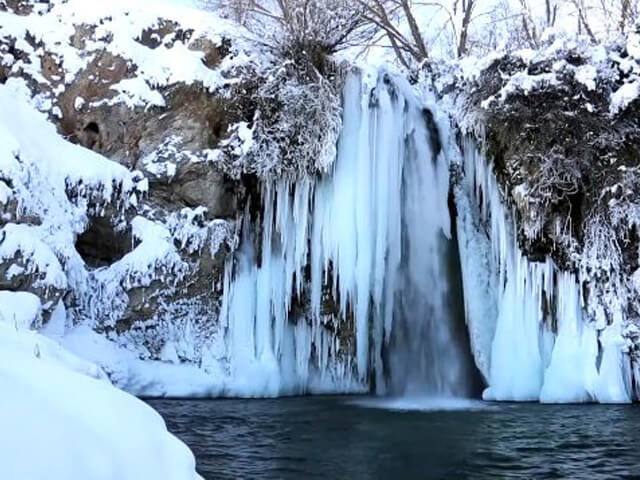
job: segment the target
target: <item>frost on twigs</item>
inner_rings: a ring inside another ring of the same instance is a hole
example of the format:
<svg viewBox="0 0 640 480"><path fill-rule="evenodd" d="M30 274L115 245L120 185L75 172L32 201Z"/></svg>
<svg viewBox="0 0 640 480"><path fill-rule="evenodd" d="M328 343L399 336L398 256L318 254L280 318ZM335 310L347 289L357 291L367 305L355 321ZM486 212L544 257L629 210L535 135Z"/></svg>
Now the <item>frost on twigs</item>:
<svg viewBox="0 0 640 480"><path fill-rule="evenodd" d="M515 205L522 245L529 254L539 258L552 253L556 262L568 268L577 268L576 260L590 217L590 212L603 190L616 183L619 167L634 168L638 162L637 149L639 137L636 126L640 110L640 102L630 101L624 110L612 114L617 92L630 82L640 67L632 57L629 45L635 34L631 34L629 41L595 46L582 39L557 38L537 51L521 51L506 55L498 55L474 61L466 59L451 76L461 83L455 94L448 94L463 111L455 114L463 120L462 129L474 135L472 118L485 125L482 138L493 161L498 178Z"/></svg>
<svg viewBox="0 0 640 480"><path fill-rule="evenodd" d="M305 82L297 75L296 66L288 60L283 60L282 64L275 66L268 76L259 80L253 87L251 98L255 105L255 113L250 123L239 124L232 128L233 135L221 146L226 158L224 162L227 170L233 177L243 173L253 173L264 179L297 176L328 171L335 157L337 140L341 125L341 108L339 92L340 86L316 72L314 80Z"/></svg>
<svg viewBox="0 0 640 480"><path fill-rule="evenodd" d="M232 134L223 149L227 157L226 163L231 174L254 173L263 178L293 177L327 171L335 158L335 147L341 123L341 103L342 73L330 56L337 51L359 41L367 32L358 3L341 0L285 0L276 3L259 0L233 0L224 5L222 10L245 25L254 35L254 43L258 49L269 52L272 60L264 72L242 86L253 111L246 121L232 128Z"/></svg>

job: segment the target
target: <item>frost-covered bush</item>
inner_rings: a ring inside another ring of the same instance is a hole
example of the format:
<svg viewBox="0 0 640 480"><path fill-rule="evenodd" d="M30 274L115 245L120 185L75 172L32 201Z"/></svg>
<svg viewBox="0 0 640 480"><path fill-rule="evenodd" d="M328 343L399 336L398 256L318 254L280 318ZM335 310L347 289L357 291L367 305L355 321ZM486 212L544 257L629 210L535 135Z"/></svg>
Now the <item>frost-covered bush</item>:
<svg viewBox="0 0 640 480"><path fill-rule="evenodd" d="M245 119L230 128L231 134L222 147L224 169L235 178L247 173L257 174L261 178L286 176L291 177L328 170L335 155L335 147L341 123L341 70L330 58L331 54L348 45L358 35L363 24L356 4L345 0L281 0L274 2L262 0L236 0L222 7L255 34L256 40L272 54L267 70L257 73L251 81L250 74L245 75L246 81L231 94L242 102Z"/></svg>
<svg viewBox="0 0 640 480"><path fill-rule="evenodd" d="M262 177L294 176L328 170L335 156L335 148L341 124L341 106L338 85L316 72L314 81L303 82L296 74L296 66L287 60L281 67L274 69L271 75L254 89L251 100L255 103L255 113L251 124L237 125L232 136L223 148L231 157L231 172L236 173L255 173Z"/></svg>
<svg viewBox="0 0 640 480"><path fill-rule="evenodd" d="M292 60L310 61L317 66L323 61L322 56L327 55L358 41L365 35L366 25L363 15L363 8L359 2L348 0L233 0L224 6L227 12L254 32L267 45L279 51Z"/></svg>
<svg viewBox="0 0 640 480"><path fill-rule="evenodd" d="M438 79L437 85L443 92L453 84L454 94L447 94L448 100L455 98L452 107L464 132L481 137L494 161L495 170L509 196L516 204L524 248L536 255L554 253L562 265L575 267L574 257L556 246L567 233L582 245L591 209L603 191L618 181L618 167L632 168L637 163L636 148L637 130L633 125L638 115L637 96L629 96L618 111L622 94L635 84L640 65L635 57L636 34L631 34L626 41L594 46L585 39L555 38L538 51L527 50L475 60L467 59ZM477 124L485 128L478 132Z"/></svg>

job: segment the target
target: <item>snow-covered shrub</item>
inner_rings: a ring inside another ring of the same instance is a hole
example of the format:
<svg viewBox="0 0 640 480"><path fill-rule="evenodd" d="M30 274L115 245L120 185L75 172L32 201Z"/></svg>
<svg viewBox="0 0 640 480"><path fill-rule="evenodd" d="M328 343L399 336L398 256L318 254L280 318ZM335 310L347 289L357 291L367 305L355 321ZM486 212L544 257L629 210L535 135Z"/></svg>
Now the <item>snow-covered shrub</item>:
<svg viewBox="0 0 640 480"><path fill-rule="evenodd" d="M324 57L361 39L367 27L363 14L364 10L360 2L349 0L279 0L275 2L268 0L233 0L224 5L226 11L250 29L268 46L278 51L286 57L294 61L309 63L318 67L323 63Z"/></svg>
<svg viewBox="0 0 640 480"><path fill-rule="evenodd" d="M254 173L263 178L286 176L290 177L327 170L333 162L337 140L341 125L341 104L339 92L339 78L331 81L316 71L314 81L300 79L295 63L285 60L282 65L275 67L270 75L260 80L250 96L256 108L251 124L245 123L234 126L233 134L222 148L230 157L230 172L236 176L240 173Z"/></svg>

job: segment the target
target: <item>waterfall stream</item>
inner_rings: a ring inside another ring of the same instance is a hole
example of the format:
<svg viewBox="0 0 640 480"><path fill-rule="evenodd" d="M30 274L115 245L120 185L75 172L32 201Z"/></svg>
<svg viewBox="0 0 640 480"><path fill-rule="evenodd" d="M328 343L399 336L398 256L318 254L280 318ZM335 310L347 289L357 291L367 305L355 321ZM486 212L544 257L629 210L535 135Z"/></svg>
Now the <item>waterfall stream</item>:
<svg viewBox="0 0 640 480"><path fill-rule="evenodd" d="M463 319L453 313L450 288L451 220L448 204L449 186L449 166L432 112L424 107L405 81L384 72L353 72L348 75L344 89L343 126L332 171L322 177L282 180L264 186L263 195L264 212L259 233L260 263L246 232L233 275L228 267L222 315L228 332L227 352L233 388L247 395L273 395L305 392L374 390L379 393L449 396L468 393L469 352L455 336L465 330L453 324Z"/></svg>

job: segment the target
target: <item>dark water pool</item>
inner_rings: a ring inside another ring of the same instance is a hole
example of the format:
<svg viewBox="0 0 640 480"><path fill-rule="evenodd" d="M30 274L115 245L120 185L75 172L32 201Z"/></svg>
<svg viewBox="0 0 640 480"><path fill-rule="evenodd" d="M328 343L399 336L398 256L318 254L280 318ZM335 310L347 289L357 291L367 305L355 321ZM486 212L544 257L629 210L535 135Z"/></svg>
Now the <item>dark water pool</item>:
<svg viewBox="0 0 640 480"><path fill-rule="evenodd" d="M501 404L456 404L457 410L401 410L405 408L425 408L421 401L397 404L381 404L375 400L338 397L300 397L268 400L156 400L148 402L163 415L170 430L188 444L196 455L199 473L206 479L398 479L529 478L564 478L577 479L640 478L640 406Z"/></svg>

